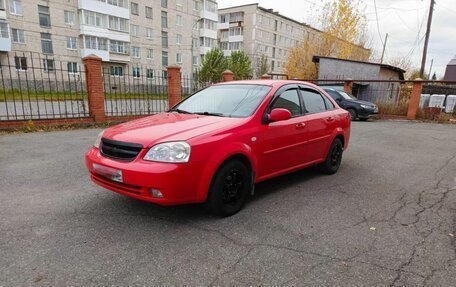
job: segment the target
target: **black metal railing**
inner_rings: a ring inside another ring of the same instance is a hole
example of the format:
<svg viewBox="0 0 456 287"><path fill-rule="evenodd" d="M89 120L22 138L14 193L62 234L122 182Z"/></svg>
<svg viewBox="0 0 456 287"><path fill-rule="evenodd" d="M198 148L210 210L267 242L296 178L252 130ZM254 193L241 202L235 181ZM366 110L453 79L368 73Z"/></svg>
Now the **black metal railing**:
<svg viewBox="0 0 456 287"><path fill-rule="evenodd" d="M197 80L197 79L187 75L182 75L181 78L181 91L182 99L183 99L202 89L211 85L213 83L207 82L202 82Z"/></svg>
<svg viewBox="0 0 456 287"><path fill-rule="evenodd" d="M50 119L80 118L89 116L84 70L78 62L64 62L53 58L55 57L45 56L31 52L29 53L12 53L1 59L0 76L0 121Z"/></svg>
<svg viewBox="0 0 456 287"><path fill-rule="evenodd" d="M105 111L107 116L123 116L148 115L163 112L168 109L168 98L167 75L166 71L154 70L146 66L132 65L119 66L113 67L103 67L103 77L105 96Z"/></svg>

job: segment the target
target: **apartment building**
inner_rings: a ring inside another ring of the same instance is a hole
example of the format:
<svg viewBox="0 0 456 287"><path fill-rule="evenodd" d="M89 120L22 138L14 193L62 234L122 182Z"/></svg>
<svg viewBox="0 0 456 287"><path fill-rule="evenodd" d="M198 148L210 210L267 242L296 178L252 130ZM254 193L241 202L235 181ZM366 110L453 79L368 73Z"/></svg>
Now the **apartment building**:
<svg viewBox="0 0 456 287"><path fill-rule="evenodd" d="M82 66L81 58L94 53L102 59L104 68L113 76L122 76L128 72L136 76L145 75L152 78L157 71L164 71L166 66L176 64L181 65L183 73L190 74L192 69L201 62L199 58L217 44L217 2L213 0L42 0L0 0L0 63L14 65L17 71L25 72L30 67L41 67L46 71L51 72L56 69L55 65L61 65L71 73L78 73Z"/></svg>
<svg viewBox="0 0 456 287"><path fill-rule="evenodd" d="M257 65L262 55L266 55L270 62L271 71L274 73L282 73L282 67L286 61L290 49L304 39L313 39L317 37L320 31L305 24L284 16L270 9L266 9L256 4L251 4L221 9L219 9L219 23L218 27L219 31L220 47L226 56L230 55L232 51L244 50L251 58L254 66Z"/></svg>

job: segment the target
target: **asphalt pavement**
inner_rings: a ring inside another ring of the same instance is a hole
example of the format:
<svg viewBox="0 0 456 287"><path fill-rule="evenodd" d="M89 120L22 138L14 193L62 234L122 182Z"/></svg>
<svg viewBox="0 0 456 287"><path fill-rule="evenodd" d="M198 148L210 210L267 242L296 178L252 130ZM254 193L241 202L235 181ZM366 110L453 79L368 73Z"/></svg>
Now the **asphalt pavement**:
<svg viewBox="0 0 456 287"><path fill-rule="evenodd" d="M337 175L323 176L311 168L258 184L255 196L238 215L222 219L208 215L200 205L164 208L125 197L103 189L91 183L84 165L84 153L95 140L97 129L0 135L0 286L345 286L455 286L456 270L455 236L456 230L456 125L447 125L390 121L353 122L351 143Z"/></svg>

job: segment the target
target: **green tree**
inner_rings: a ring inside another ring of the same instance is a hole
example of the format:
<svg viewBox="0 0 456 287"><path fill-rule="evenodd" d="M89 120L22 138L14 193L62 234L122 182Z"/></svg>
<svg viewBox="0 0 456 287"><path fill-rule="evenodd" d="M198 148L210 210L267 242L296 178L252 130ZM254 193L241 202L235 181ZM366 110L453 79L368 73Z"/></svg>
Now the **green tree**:
<svg viewBox="0 0 456 287"><path fill-rule="evenodd" d="M202 83L206 83L210 82L213 83L221 82L222 72L225 71L228 67L227 59L224 56L223 52L218 48L214 48L204 56L200 66L197 71L196 75L198 82Z"/></svg>
<svg viewBox="0 0 456 287"><path fill-rule="evenodd" d="M257 77L260 77L270 72L270 67L268 58L266 55L262 54L260 58L257 61L255 72Z"/></svg>
<svg viewBox="0 0 456 287"><path fill-rule="evenodd" d="M243 51L234 51L228 59L228 69L232 71L233 72L234 80L241 80L248 79L252 77L252 63L250 59L247 54Z"/></svg>

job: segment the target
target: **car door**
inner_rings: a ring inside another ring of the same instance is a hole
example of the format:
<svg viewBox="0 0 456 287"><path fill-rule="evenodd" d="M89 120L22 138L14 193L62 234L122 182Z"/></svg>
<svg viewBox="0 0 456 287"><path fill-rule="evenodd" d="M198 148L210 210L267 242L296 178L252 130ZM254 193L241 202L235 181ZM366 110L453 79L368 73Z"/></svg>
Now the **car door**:
<svg viewBox="0 0 456 287"><path fill-rule="evenodd" d="M290 170L304 162L304 155L305 149L304 145L305 135L305 128L302 99L299 94L297 85L289 85L279 89L269 106L266 112L268 113L275 108L283 108L289 110L292 116L289 120L268 123L263 125L263 137L261 159L259 166L259 177L263 178L272 176L276 174Z"/></svg>
<svg viewBox="0 0 456 287"><path fill-rule="evenodd" d="M322 161L326 156L326 151L329 146L332 133L338 123L334 111L335 107L332 102L318 91L310 87L302 85L298 88L304 104L305 112L306 133L305 133L306 163L312 163Z"/></svg>

